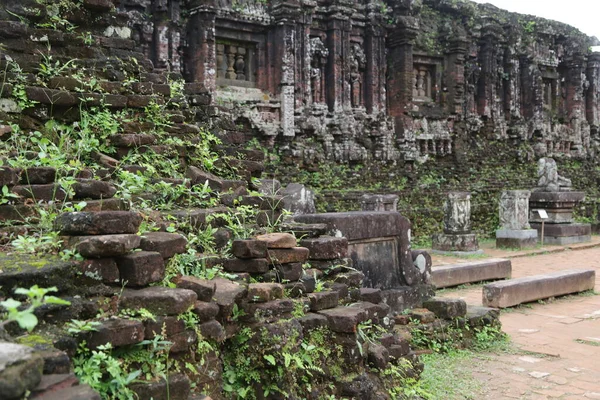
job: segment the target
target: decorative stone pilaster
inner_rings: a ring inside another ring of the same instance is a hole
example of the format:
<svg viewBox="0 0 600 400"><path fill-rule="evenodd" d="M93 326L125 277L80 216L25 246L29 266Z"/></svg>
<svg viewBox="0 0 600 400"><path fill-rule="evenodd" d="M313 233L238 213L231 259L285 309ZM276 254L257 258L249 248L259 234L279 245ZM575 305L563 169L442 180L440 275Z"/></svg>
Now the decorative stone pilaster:
<svg viewBox="0 0 600 400"><path fill-rule="evenodd" d="M476 235L471 232L471 206L470 201L471 195L467 192L449 192L444 205L444 233L433 235L432 240L432 247L434 251L443 252L472 253L479 252L478 241Z"/></svg>
<svg viewBox="0 0 600 400"><path fill-rule="evenodd" d="M588 58L586 78L589 84L586 97L586 117L589 124L597 130L600 123L600 52L593 52Z"/></svg>
<svg viewBox="0 0 600 400"><path fill-rule="evenodd" d="M398 120L403 116L407 109L413 98L413 46L413 42L416 37L419 29L418 19L408 16L396 16L397 24L393 31L389 33L388 42L389 51L388 58L389 63L388 86L388 105L389 113L392 117L396 117L396 130L400 129L401 125Z"/></svg>
<svg viewBox="0 0 600 400"><path fill-rule="evenodd" d="M500 229L496 231L496 246L499 248L522 248L535 246L537 242L537 230L530 228L529 221L529 200L531 192L527 190L512 190L510 191L504 191L501 196L499 208Z"/></svg>
<svg viewBox="0 0 600 400"><path fill-rule="evenodd" d="M297 33L294 21L298 18L301 10L299 2L293 1L277 1L273 3L272 13L275 19L277 26L275 33L276 42L274 43L275 51L275 58L281 60L281 66L279 88L281 107L281 128L283 136L291 137L295 136L294 126L295 94L296 61Z"/></svg>
<svg viewBox="0 0 600 400"><path fill-rule="evenodd" d="M463 109L465 100L464 96L465 82L465 56L468 44L466 37L462 36L452 41L448 53L448 67L446 73L446 79L448 90L447 105L449 114L463 115L464 111Z"/></svg>
<svg viewBox="0 0 600 400"><path fill-rule="evenodd" d="M216 11L209 3L193 10L188 22L187 33L187 60L186 64L187 68L186 74L189 81L196 82L201 82L210 93L216 91L217 67L217 56L215 36L215 27Z"/></svg>

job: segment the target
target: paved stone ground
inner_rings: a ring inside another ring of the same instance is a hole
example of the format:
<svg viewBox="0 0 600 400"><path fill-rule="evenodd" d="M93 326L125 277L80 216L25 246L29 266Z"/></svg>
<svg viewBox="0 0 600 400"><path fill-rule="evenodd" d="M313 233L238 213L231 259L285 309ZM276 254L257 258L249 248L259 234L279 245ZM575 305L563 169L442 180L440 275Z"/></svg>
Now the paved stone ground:
<svg viewBox="0 0 600 400"><path fill-rule="evenodd" d="M501 317L504 331L510 335L512 342L521 350L515 354L505 354L495 355L486 360L480 370L473 373L474 377L483 383L485 390L481 398L490 399L600 399L600 295L569 296L525 305L503 311ZM592 243L563 247L553 246L533 251L536 255L524 256L529 252L503 251L489 248L485 249L486 256L511 258L514 278L574 268L592 268L596 270L596 291L600 292L600 237L594 237ZM464 288L440 291L441 296L464 298L468 304L481 305L481 284ZM434 266L467 261L456 257L434 256Z"/></svg>

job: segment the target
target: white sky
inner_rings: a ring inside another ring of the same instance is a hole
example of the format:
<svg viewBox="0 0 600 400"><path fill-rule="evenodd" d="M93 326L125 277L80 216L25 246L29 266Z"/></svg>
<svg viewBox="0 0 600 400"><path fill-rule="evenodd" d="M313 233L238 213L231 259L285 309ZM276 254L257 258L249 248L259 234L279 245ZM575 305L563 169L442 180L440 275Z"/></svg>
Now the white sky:
<svg viewBox="0 0 600 400"><path fill-rule="evenodd" d="M570 0L566 1L562 0L472 0L478 3L490 3L500 8L519 13L535 15L545 18L555 20L566 23L575 27L590 36L595 36L600 39L600 0Z"/></svg>

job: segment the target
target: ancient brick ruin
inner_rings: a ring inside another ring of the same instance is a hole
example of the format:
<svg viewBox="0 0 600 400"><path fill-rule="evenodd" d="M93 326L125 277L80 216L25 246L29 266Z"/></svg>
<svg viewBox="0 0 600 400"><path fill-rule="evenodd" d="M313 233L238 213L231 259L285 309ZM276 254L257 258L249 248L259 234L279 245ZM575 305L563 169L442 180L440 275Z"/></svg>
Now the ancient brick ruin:
<svg viewBox="0 0 600 400"><path fill-rule="evenodd" d="M275 153L286 172L276 177L288 184L298 171L317 171L328 162L393 170L395 178L409 176L423 161L428 168L452 169L472 148L486 150L496 143L525 147L523 161L540 156L587 159L596 155L600 121L600 55L587 52L593 41L568 26L460 1L438 0L385 2L245 0L60 0L0 0L0 23L2 86L0 93L0 246L10 254L0 253L0 301L11 297L16 287L51 286L72 305L52 305L36 310L41 326L37 343L13 321L0 326L0 354L0 394L18 399L28 390L40 398L100 398L72 375L72 361L112 343L106 354L123 357L131 348L148 351L159 338L172 343L151 355L171 358L178 367L159 379L151 373L124 386L141 398L172 399L236 398L237 389L264 394L267 383L287 389L262 396L271 399L337 395L360 399L389 398L388 386L398 383L377 373L387 368L403 368L402 378L418 377L422 367L410 342L410 329L476 329L497 324L496 310L466 307L464 302L432 298L431 257L424 251L411 251L411 234L420 224L396 212L399 196L360 196L365 212L315 214L312 192L299 185L280 190L279 181L263 179L268 160L259 145ZM275 375L282 363L281 347L293 355L313 345L314 333L326 351L310 359L318 366L336 360L331 370L309 375ZM12 254L17 244L43 236L52 230L56 246L46 258ZM248 359L256 370L243 387L230 375ZM477 250L469 220L447 234L467 235ZM96 324L94 329L68 329L72 320ZM307 215L285 220L284 208ZM308 379L313 386L309 394L305 390L297 376ZM13 345L14 339L32 346L36 352ZM215 269L216 279L194 276ZM132 370L144 363L128 360Z"/></svg>
<svg viewBox="0 0 600 400"><path fill-rule="evenodd" d="M379 2L188 1L160 1L122 1L120 8L138 17L144 11L153 15L152 19L132 19L133 37L157 67L181 71L187 80L201 83L216 99L231 100L240 106L238 117L247 121L261 140L267 143L280 142L295 161L310 163L320 159L361 162L369 160L410 162L432 156L460 155L472 134L479 134L491 140L522 141L533 146L536 156L570 155L581 159L596 153L599 120L600 56L587 50L593 41L572 28L559 23L507 13L492 6L442 0ZM224 87L240 88L231 95Z"/></svg>

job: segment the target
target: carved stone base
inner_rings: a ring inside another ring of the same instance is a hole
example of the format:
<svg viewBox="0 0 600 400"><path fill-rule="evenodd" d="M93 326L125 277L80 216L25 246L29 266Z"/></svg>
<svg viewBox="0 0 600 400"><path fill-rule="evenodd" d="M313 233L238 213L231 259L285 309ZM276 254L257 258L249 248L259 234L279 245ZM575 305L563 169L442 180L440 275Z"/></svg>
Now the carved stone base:
<svg viewBox="0 0 600 400"><path fill-rule="evenodd" d="M591 225L589 224L576 223L570 224L550 224L546 223L544 227L544 244L553 245L564 245L587 242L591 241ZM538 240L541 240L541 224L537 223L532 223L530 226L538 231Z"/></svg>
<svg viewBox="0 0 600 400"><path fill-rule="evenodd" d="M537 245L538 239L538 232L534 229L515 230L507 229L501 229L496 232L496 248L513 248L520 249L534 247Z"/></svg>
<svg viewBox="0 0 600 400"><path fill-rule="evenodd" d="M461 252L470 253L477 252L479 249L477 238L475 234L453 234L444 233L440 234L432 235L432 248L434 251L451 252Z"/></svg>
<svg viewBox="0 0 600 400"><path fill-rule="evenodd" d="M573 209L575 205L582 201L585 196L585 192L533 192L529 200L530 217L529 219L530 223L538 222L542 222L537 211L538 209L542 209L546 210L549 218L544 222L549 223L568 223L573 222Z"/></svg>

